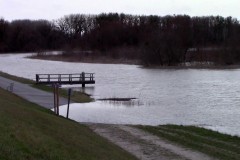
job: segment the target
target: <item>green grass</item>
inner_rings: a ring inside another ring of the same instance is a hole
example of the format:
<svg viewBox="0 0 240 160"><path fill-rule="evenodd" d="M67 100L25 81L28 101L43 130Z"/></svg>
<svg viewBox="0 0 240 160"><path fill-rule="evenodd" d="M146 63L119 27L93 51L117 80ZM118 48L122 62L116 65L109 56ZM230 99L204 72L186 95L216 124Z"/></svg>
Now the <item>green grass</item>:
<svg viewBox="0 0 240 160"><path fill-rule="evenodd" d="M92 102L93 100L90 96L82 92L72 91L71 96L71 100L72 100L79 103L85 103ZM40 85L32 84L32 87L42 90L49 92L53 92L53 88L49 86L44 85ZM59 91L59 95L66 98L68 97L68 91L65 89L61 89L60 87Z"/></svg>
<svg viewBox="0 0 240 160"><path fill-rule="evenodd" d="M49 92L53 92L53 88L49 86L43 85L36 85L34 81L20 77L15 76L7 74L8 73L0 72L0 76L16 81L26 84L28 84L35 88ZM78 92L74 91L73 93L72 91L71 100L72 100L79 103L83 103L92 102L93 100L90 96L84 93L80 92ZM67 98L68 96L68 94L66 89L62 89L60 88L59 92L60 96Z"/></svg>
<svg viewBox="0 0 240 160"><path fill-rule="evenodd" d="M10 79L16 81L26 84L34 84L34 81L20 77L14 76L0 71L0 76Z"/></svg>
<svg viewBox="0 0 240 160"><path fill-rule="evenodd" d="M140 128L151 133L160 137L179 144L192 149L197 150L204 153L216 158L224 160L239 160L240 158L240 139L239 137L222 134L221 133L206 129L193 126L185 126L169 125L165 125L163 126L159 126L155 127L151 126L137 126Z"/></svg>
<svg viewBox="0 0 240 160"><path fill-rule="evenodd" d="M42 108L34 104L24 100L4 90L0 89L0 160L33 160L76 160L80 159L84 160L99 159L103 160L112 159L136 159L134 157L120 148L92 132L89 128L76 122L56 116L50 111Z"/></svg>

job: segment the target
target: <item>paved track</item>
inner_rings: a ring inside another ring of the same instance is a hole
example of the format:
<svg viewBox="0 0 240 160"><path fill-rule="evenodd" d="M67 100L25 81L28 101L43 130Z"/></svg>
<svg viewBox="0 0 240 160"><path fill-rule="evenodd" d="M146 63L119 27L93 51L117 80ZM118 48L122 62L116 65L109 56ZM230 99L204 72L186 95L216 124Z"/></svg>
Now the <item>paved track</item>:
<svg viewBox="0 0 240 160"><path fill-rule="evenodd" d="M12 92L17 95L33 103L35 103L43 107L48 109L52 109L54 106L54 98L53 93L48 92L37 89L32 87L28 84L25 84L14 81L0 76L0 87L7 90L9 87L11 83L14 83ZM67 104L67 99L59 97L59 105L63 105Z"/></svg>

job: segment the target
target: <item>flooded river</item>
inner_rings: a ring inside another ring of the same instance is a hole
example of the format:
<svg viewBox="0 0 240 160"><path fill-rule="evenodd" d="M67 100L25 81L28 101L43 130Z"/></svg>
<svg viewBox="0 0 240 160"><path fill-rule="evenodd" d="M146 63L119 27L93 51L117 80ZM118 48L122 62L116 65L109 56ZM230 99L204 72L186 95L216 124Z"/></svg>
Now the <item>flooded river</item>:
<svg viewBox="0 0 240 160"><path fill-rule="evenodd" d="M91 72L95 73L96 84L87 86L84 91L92 95L95 99L104 98L138 98L129 102L105 102L97 101L92 103L80 104L71 104L70 109L70 118L80 122L108 123L121 124L138 124L149 125L172 124L195 125L220 131L226 133L240 136L240 69L224 70L196 69L145 69L135 65L93 64L60 62L37 60L23 58L27 54L19 54L17 55L0 55L0 71L6 72L10 74L31 79L35 79L35 74L39 73L72 73ZM66 115L66 106L61 106L61 114ZM82 88L76 88L78 91Z"/></svg>

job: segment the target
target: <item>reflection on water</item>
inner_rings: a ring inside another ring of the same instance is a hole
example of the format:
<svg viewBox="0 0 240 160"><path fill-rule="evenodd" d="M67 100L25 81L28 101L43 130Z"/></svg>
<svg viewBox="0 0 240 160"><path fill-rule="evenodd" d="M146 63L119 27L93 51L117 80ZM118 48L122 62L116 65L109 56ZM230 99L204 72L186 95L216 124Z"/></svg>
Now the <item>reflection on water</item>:
<svg viewBox="0 0 240 160"><path fill-rule="evenodd" d="M196 125L218 130L227 133L240 135L240 123L238 123L240 119L240 86L239 79L240 69L230 70L186 69L177 70L175 69L145 69L135 65L92 64L82 63L74 63L47 61L30 59L24 59L24 55L0 55L0 70L7 73L31 79L35 79L35 74L40 73L46 74L51 73L69 73L94 72L96 77L96 85L88 85L84 90L78 89L91 95L96 99L116 97L124 98L137 97L136 101L126 102L97 102L85 104L72 104L70 114L71 118L81 122L116 123L157 125L160 124L175 124ZM64 106L62 106L62 112L65 112Z"/></svg>
<svg viewBox="0 0 240 160"><path fill-rule="evenodd" d="M65 88L66 89L70 88L75 91L88 94L90 96L94 95L95 87L93 86L87 86L84 88L83 89L81 85L62 85L61 88Z"/></svg>
<svg viewBox="0 0 240 160"><path fill-rule="evenodd" d="M82 92L89 94L90 95L94 95L95 89L95 87L93 86L86 86L85 88L79 87L74 90Z"/></svg>
<svg viewBox="0 0 240 160"><path fill-rule="evenodd" d="M118 106L133 107L140 106L144 104L139 101L141 100L135 99L132 100L124 101L107 100L100 100L102 101L104 105L109 105L114 107L114 106L118 107Z"/></svg>

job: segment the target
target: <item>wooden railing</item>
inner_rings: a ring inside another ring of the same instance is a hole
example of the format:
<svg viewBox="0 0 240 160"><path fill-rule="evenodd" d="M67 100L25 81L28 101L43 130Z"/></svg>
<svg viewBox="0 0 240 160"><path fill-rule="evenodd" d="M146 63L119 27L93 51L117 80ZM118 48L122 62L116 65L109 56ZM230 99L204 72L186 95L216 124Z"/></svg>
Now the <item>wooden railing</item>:
<svg viewBox="0 0 240 160"><path fill-rule="evenodd" d="M83 73L75 74L36 74L36 84L57 84L55 83L62 84L82 84L84 87L86 83L87 84L95 84L94 75L94 73L87 73L81 72Z"/></svg>

